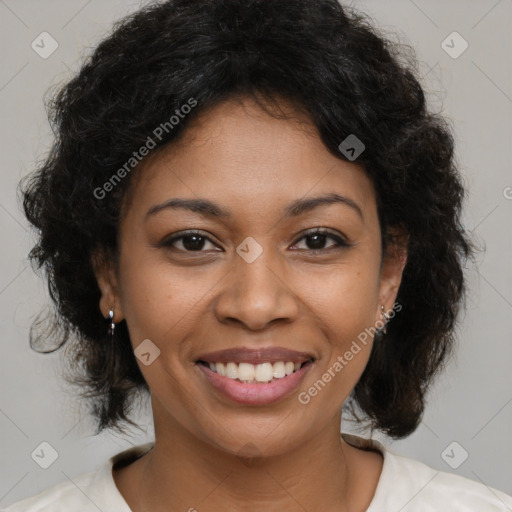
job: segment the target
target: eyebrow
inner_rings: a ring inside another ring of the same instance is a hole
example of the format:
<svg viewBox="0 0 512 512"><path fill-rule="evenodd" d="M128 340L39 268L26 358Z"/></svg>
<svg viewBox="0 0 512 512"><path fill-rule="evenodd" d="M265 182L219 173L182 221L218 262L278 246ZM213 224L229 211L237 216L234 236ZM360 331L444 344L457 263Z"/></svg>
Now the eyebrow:
<svg viewBox="0 0 512 512"><path fill-rule="evenodd" d="M146 218L166 209L185 209L212 218L228 218L232 216L231 211L205 199L195 199L173 198L162 203L151 207L146 214ZM364 220L362 211L358 204L350 198L335 193L331 193L326 195L304 198L293 201L285 207L284 214L284 218L296 217L321 206L333 204L343 204L353 209Z"/></svg>

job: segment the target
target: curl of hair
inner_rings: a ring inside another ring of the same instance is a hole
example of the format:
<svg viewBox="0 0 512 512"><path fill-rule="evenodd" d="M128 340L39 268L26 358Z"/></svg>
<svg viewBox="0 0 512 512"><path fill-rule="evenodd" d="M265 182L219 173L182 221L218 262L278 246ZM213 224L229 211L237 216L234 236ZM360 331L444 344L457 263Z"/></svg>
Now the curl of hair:
<svg viewBox="0 0 512 512"><path fill-rule="evenodd" d="M49 117L56 139L47 158L25 182L22 189L24 212L38 232L38 242L29 254L34 265L44 269L57 316L53 327L61 327L58 347L74 339L72 381L81 387L98 421L98 432L107 427L122 430L122 422L134 423L127 416L133 393L149 389L134 358L125 321L117 325L114 348L110 348L106 323L98 307L100 296L91 261L94 254L116 259L120 211L136 168L102 200L93 194L146 142L148 137L191 97L198 105L158 142L157 150L177 139L189 122L206 109L234 97L250 96L267 105L284 97L311 118L328 150L341 159L346 159L337 147L348 135L355 134L366 146L358 159L375 186L384 251L392 240L390 228L401 225L408 234L408 258L397 300L403 308L389 324L387 333L375 343L368 364L347 405L357 418L358 408L372 426L398 439L412 433L422 418L427 387L452 350L456 320L465 289L463 272L464 260L472 255L472 244L459 221L464 191L454 160L452 136L445 120L427 109L424 93L415 75L415 61L401 62L404 48L380 35L367 18L339 5L336 0L172 0L147 6L117 23L111 34L100 43L73 79L63 86L49 104Z"/></svg>

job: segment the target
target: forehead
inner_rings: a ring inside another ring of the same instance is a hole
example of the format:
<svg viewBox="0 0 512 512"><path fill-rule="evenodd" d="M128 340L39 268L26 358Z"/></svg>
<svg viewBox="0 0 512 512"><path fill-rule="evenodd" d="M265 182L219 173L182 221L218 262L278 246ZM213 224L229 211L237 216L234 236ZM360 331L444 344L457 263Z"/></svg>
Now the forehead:
<svg viewBox="0 0 512 512"><path fill-rule="evenodd" d="M373 186L364 169L357 164L336 158L324 145L309 118L286 103L281 106L287 117L273 117L252 101L245 99L224 102L202 113L188 126L179 140L170 144L138 169L133 186L132 207L146 209L157 203L165 201L172 197L189 197L214 198L234 211L242 211L252 205L252 216L274 212L278 213L278 206L298 198L329 193L337 193L348 197L358 204L362 210L375 209L375 199Z"/></svg>

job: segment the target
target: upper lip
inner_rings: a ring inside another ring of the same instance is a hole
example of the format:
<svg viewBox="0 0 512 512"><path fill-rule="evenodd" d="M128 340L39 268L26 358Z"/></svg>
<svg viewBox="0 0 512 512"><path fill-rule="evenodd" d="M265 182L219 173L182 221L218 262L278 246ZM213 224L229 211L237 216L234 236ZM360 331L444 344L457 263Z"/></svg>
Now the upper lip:
<svg viewBox="0 0 512 512"><path fill-rule="evenodd" d="M300 352L287 349L283 347L267 347L255 349L241 347L237 348L231 348L217 351L204 354L198 357L197 361L203 361L209 363L213 363L220 362L224 363L229 362L258 364L266 362L274 363L280 361L287 362L302 363L314 358L311 354L304 352Z"/></svg>

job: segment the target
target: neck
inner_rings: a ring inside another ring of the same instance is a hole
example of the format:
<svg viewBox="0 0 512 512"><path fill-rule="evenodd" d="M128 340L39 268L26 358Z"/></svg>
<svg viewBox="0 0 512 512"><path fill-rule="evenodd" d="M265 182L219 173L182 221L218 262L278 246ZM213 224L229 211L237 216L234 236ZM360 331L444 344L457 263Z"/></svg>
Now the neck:
<svg viewBox="0 0 512 512"><path fill-rule="evenodd" d="M264 510L269 512L286 511L321 510L325 512L366 509L372 498L382 466L380 455L372 454L379 457L380 467L378 473L366 471L360 455L366 456L374 452L363 452L347 444L340 436L340 417L336 416L323 430L292 451L276 456L266 457L256 456L248 446L245 458L227 452L196 436L175 422L170 429L167 421L161 425L155 422L155 443L153 449L132 465L137 474L131 479L138 489L132 488L133 492L130 507L136 512L148 511L157 512L170 509L193 511L207 510L212 512L230 510L244 511ZM127 500L131 492L128 488Z"/></svg>

